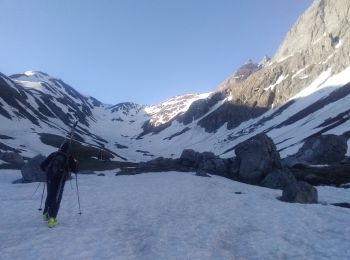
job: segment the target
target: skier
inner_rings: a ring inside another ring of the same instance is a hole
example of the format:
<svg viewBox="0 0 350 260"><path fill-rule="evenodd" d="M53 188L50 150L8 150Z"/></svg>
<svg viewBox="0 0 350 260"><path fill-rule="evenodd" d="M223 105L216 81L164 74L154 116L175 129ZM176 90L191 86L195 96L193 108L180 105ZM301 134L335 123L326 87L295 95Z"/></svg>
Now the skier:
<svg viewBox="0 0 350 260"><path fill-rule="evenodd" d="M42 171L46 172L47 182L47 195L45 203L45 207L43 213L43 217L45 221L48 221L48 227L51 228L58 224L57 219L56 219L60 205L64 188L65 182L69 177L69 172L71 171L77 174L77 164L75 159L69 154L69 150L70 146L69 142L64 142L58 151L52 153L41 163L40 167Z"/></svg>

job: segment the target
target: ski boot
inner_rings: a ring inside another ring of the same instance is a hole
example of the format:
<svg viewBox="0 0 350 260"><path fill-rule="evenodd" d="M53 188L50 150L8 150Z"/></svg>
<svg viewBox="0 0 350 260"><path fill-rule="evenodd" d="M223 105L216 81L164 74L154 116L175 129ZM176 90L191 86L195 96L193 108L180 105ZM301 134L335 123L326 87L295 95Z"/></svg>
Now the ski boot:
<svg viewBox="0 0 350 260"><path fill-rule="evenodd" d="M49 218L48 221L48 227L51 228L55 227L58 223L57 219L53 218Z"/></svg>

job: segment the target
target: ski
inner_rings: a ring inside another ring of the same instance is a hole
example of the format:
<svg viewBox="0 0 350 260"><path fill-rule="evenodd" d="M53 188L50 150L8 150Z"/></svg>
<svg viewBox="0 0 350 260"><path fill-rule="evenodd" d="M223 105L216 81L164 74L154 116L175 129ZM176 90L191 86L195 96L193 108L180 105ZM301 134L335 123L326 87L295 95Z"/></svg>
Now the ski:
<svg viewBox="0 0 350 260"><path fill-rule="evenodd" d="M69 141L69 146L71 146L73 135L74 137L75 130L78 123L78 119L73 125L69 134L68 135L68 139L67 136L62 144L62 145L68 141ZM59 185L58 192L56 197L56 201L58 201L60 196L61 196L61 193L60 193L62 185L66 178L66 175L63 175L61 178ZM70 172L69 170L67 174L69 177ZM67 154L67 161L69 157L69 154Z"/></svg>
<svg viewBox="0 0 350 260"><path fill-rule="evenodd" d="M70 144L71 144L75 131L78 123L78 119L73 125L71 128L71 130L68 136L68 137ZM67 137L66 140L64 141L67 141Z"/></svg>

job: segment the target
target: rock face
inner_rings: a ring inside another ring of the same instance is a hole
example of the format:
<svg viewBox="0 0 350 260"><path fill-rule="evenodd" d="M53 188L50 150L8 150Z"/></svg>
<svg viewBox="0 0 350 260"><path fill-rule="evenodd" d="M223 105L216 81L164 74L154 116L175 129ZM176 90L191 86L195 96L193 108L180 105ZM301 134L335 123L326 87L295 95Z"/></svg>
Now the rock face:
<svg viewBox="0 0 350 260"><path fill-rule="evenodd" d="M283 190L282 196L281 200L286 202L301 203L306 203L304 204L311 203L317 203L318 201L318 196L316 188L305 182L297 182L297 183L289 185Z"/></svg>
<svg viewBox="0 0 350 260"><path fill-rule="evenodd" d="M46 175L45 173L41 171L40 166L41 162L47 158L41 155L38 155L28 161L23 167L21 171L22 174L23 182L27 183L32 182L42 182L46 181Z"/></svg>
<svg viewBox="0 0 350 260"><path fill-rule="evenodd" d="M192 167L196 167L202 159L202 154L191 149L184 149L180 157L181 160L183 160L183 164Z"/></svg>
<svg viewBox="0 0 350 260"><path fill-rule="evenodd" d="M0 153L0 160L2 160L10 164L19 165L17 166L22 166L24 165L24 161L23 157L18 154L14 152L3 152L5 153Z"/></svg>
<svg viewBox="0 0 350 260"><path fill-rule="evenodd" d="M277 152L276 147L271 138L270 138L265 134L260 134L236 146L235 152L238 160L240 164L239 171L239 176L245 180L254 181L259 181L269 173L275 171L273 170L282 169L282 165L280 159L279 153Z"/></svg>
<svg viewBox="0 0 350 260"><path fill-rule="evenodd" d="M310 164L326 164L339 163L344 160L347 149L347 139L340 136L332 135L323 135L311 138L305 142L303 146L299 150L295 156L297 160L296 162Z"/></svg>
<svg viewBox="0 0 350 260"><path fill-rule="evenodd" d="M349 7L350 5L348 0L315 0L312 5L298 20L294 26L289 32L275 55L274 59L278 60L293 55L297 52L307 52L311 51L318 52L324 51L330 48L335 48L341 39L348 35L350 26L349 24L348 17L350 17ZM322 51L322 45L324 46Z"/></svg>
<svg viewBox="0 0 350 260"><path fill-rule="evenodd" d="M236 80L237 81L242 81L246 79L248 77L253 73L259 69L259 65L254 63L253 62L250 58L249 60L236 71L233 76Z"/></svg>
<svg viewBox="0 0 350 260"><path fill-rule="evenodd" d="M139 163L136 167L132 168L128 167L121 170L117 175L130 175L147 172L179 171L182 172L197 172L197 176L207 176L208 173L222 176L230 178L233 178L238 175L238 167L237 160L233 158L231 159L224 159L217 156L210 152L206 152L200 153L195 151L191 149L185 149L181 154L180 158L176 159L167 158L159 157L154 159L147 162L143 162Z"/></svg>
<svg viewBox="0 0 350 260"><path fill-rule="evenodd" d="M275 189L279 189L283 190L281 200L286 202L309 203L317 203L318 198L317 191L314 187L307 183L302 181L298 182L293 173L288 169L282 167L279 154L272 140L265 134L259 134L250 139L237 145L236 150L237 157L226 159L220 158L209 152L200 153L190 149L184 150L179 159L173 159L160 157L147 162L140 163L134 168L127 168L116 174L119 175L130 175L148 172L177 171L188 172L196 172L196 176L207 177L211 176L207 174L213 174L229 178L234 180Z"/></svg>
<svg viewBox="0 0 350 260"><path fill-rule="evenodd" d="M205 99L200 99L192 103L188 110L183 114L175 118L180 122L186 124L188 124L197 119L208 113L211 108L219 102L225 98L225 94L218 92L211 95Z"/></svg>
<svg viewBox="0 0 350 260"><path fill-rule="evenodd" d="M305 181L313 185L340 185L350 183L350 164L336 164L321 166L314 166L300 165L300 164L290 168L290 170L296 178L297 180L301 181Z"/></svg>
<svg viewBox="0 0 350 260"><path fill-rule="evenodd" d="M144 172L178 171L187 172L196 172L198 176L207 176L207 174L213 174L244 182L263 186L275 189L282 189L291 184L296 183L296 179L288 169L284 169L281 164L280 157L272 140L265 134L260 134L240 144L236 148L237 157L224 159L217 156L210 152L199 153L191 149L184 149L179 159L173 159L160 157L149 161L140 163L134 168L123 169L118 175L131 174L136 174Z"/></svg>
<svg viewBox="0 0 350 260"><path fill-rule="evenodd" d="M217 91L225 93L227 100L221 107L204 117L200 125L209 132L213 132L227 122L228 128L236 126L242 122L260 115L272 106L276 106L285 102L310 84L323 72L332 67L331 75L338 73L350 65L350 27L349 19L350 15L350 0L315 0L312 5L298 20L288 33L275 55L270 61L266 61L259 67L244 65L218 87ZM229 112L232 107L244 108L245 113L232 124L234 116ZM212 124L213 118L221 118L214 128Z"/></svg>

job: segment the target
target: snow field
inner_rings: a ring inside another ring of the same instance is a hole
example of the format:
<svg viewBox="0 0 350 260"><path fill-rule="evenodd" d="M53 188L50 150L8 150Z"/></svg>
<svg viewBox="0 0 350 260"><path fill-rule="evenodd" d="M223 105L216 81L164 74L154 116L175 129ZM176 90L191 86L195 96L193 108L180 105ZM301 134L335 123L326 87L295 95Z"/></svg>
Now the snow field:
<svg viewBox="0 0 350 260"><path fill-rule="evenodd" d="M67 181L58 219L60 224L54 229L48 229L38 210L40 202L42 184L31 200L31 197L38 183L11 185L12 181L20 177L19 171L9 170L1 170L0 175L0 245L1 259L50 259L54 257L64 259L347 259L350 254L350 226L349 209L320 204L314 205L290 204L279 201L277 197L281 195L281 191L247 185L216 176L208 178L194 176L194 173L181 173L175 172L142 174L133 176L114 176L114 172L106 172L106 176L79 176L79 188L83 215L78 215L78 206L74 180L72 180L73 190ZM319 187L319 199L324 204L336 202L344 202L349 198L350 190L327 187Z"/></svg>

